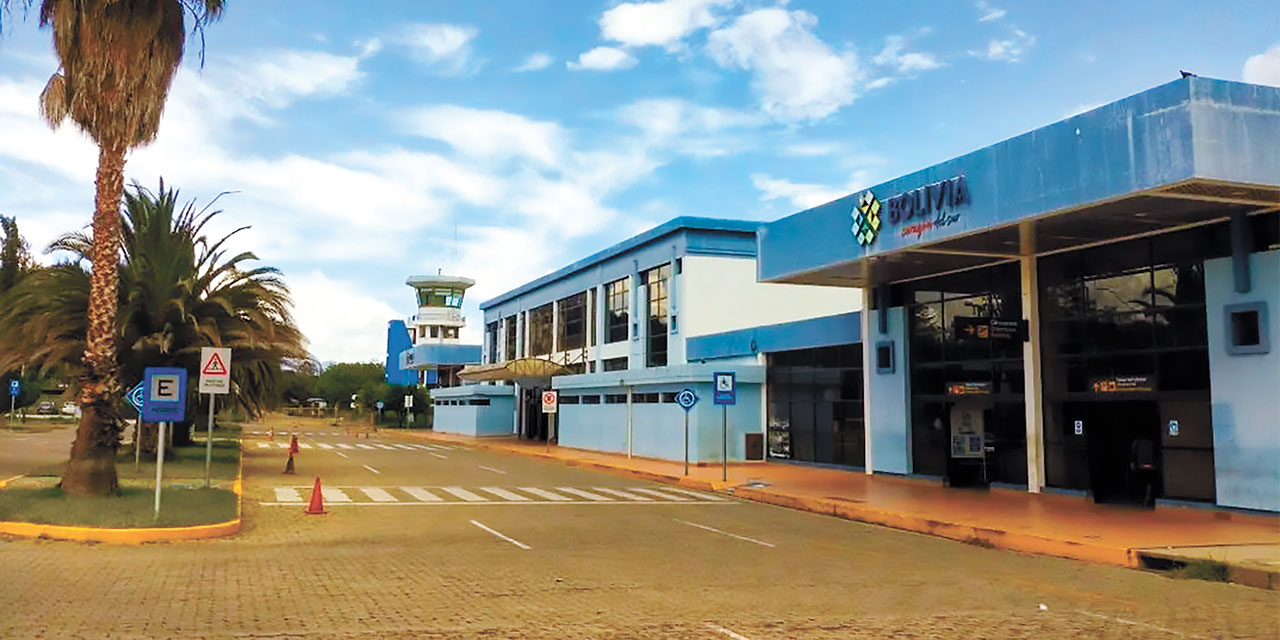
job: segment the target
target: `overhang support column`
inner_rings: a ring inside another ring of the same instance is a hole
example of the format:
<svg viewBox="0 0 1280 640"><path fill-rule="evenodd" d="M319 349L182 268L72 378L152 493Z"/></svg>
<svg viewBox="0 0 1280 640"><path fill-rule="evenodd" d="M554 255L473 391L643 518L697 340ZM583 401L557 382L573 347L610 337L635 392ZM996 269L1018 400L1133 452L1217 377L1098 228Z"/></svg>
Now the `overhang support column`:
<svg viewBox="0 0 1280 640"><path fill-rule="evenodd" d="M1040 493L1045 485L1043 395L1043 380L1038 279L1034 223L1030 221L1023 221L1020 226L1021 249L1019 257L1022 319L1027 323L1027 338L1023 343L1023 370L1028 492Z"/></svg>
<svg viewBox="0 0 1280 640"><path fill-rule="evenodd" d="M872 475L874 471L872 437L873 432L872 423L872 409L873 395L871 391L872 383L872 376L876 374L874 341L870 338L876 334L872 332L872 288L864 285L861 289L861 307L860 312L863 382L863 411L865 471L866 475Z"/></svg>

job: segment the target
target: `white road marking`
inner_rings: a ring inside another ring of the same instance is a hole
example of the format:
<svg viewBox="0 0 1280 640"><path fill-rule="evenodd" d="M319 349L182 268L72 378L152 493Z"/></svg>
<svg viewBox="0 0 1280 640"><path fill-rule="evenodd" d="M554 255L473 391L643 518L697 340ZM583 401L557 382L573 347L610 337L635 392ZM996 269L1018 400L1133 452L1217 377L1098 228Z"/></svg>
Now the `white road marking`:
<svg viewBox="0 0 1280 640"><path fill-rule="evenodd" d="M487 498L485 498L460 487L440 487L442 490L452 494L465 501L470 502L488 502Z"/></svg>
<svg viewBox="0 0 1280 640"><path fill-rule="evenodd" d="M344 449L351 450L356 448L352 445L344 443L337 443L337 447Z"/></svg>
<svg viewBox="0 0 1280 640"><path fill-rule="evenodd" d="M441 502L444 500L423 488L417 487L400 487L401 490L418 500L424 502Z"/></svg>
<svg viewBox="0 0 1280 640"><path fill-rule="evenodd" d="M375 448L371 446L364 444L356 444L355 446L358 448L368 450L372 450Z"/></svg>
<svg viewBox="0 0 1280 640"><path fill-rule="evenodd" d="M343 503L352 502L352 498L340 489L331 487L322 487L321 493L323 498L326 502L339 503Z"/></svg>
<svg viewBox="0 0 1280 640"><path fill-rule="evenodd" d="M258 448L268 448L270 447L270 443L262 442L258 442L260 443L257 443Z"/></svg>
<svg viewBox="0 0 1280 640"><path fill-rule="evenodd" d="M1161 631L1181 637L1204 638L1204 636L1190 635L1167 628L1156 625L1088 612L1089 611L1078 610L1077 613L1095 618L1107 620L1133 626L1142 627Z"/></svg>
<svg viewBox="0 0 1280 640"><path fill-rule="evenodd" d="M362 465L363 467L376 474L380 474L380 472L376 469L368 465Z"/></svg>
<svg viewBox="0 0 1280 640"><path fill-rule="evenodd" d="M430 455L434 456L441 459L448 459L447 456L442 455L437 453L431 452Z"/></svg>
<svg viewBox="0 0 1280 640"><path fill-rule="evenodd" d="M504 474L508 473L503 470L482 465L479 465L479 468L490 471L495 473Z"/></svg>
<svg viewBox="0 0 1280 640"><path fill-rule="evenodd" d="M309 443L305 443L299 443L299 447L302 449L309 449L313 447Z"/></svg>
<svg viewBox="0 0 1280 640"><path fill-rule="evenodd" d="M717 501L730 501L730 499L712 494L669 487L665 487L663 491L673 492L693 496L702 500Z"/></svg>
<svg viewBox="0 0 1280 640"><path fill-rule="evenodd" d="M385 503L353 501L349 503L343 503L339 506L470 506L474 507L491 506L560 506L576 505L608 507L619 506L653 506L661 504L668 506L738 506L737 502L676 502L668 503L611 501L605 502L583 501L562 502L542 501L517 502L505 501L465 502L460 501L424 502L401 501ZM286 506L297 502L260 502L259 506Z"/></svg>
<svg viewBox="0 0 1280 640"><path fill-rule="evenodd" d="M708 622L704 624L707 628L733 638L736 640L751 640L747 637L725 628Z"/></svg>
<svg viewBox="0 0 1280 640"><path fill-rule="evenodd" d="M277 442L276 444L278 448L285 449L289 447L288 443L282 442Z"/></svg>
<svg viewBox="0 0 1280 640"><path fill-rule="evenodd" d="M317 443L317 447L318 446L323 449L334 449L334 446L332 444L324 443Z"/></svg>
<svg viewBox="0 0 1280 640"><path fill-rule="evenodd" d="M335 451L336 455L338 455L344 458L345 459L349 459L349 456L339 451Z"/></svg>
<svg viewBox="0 0 1280 640"><path fill-rule="evenodd" d="M394 443L392 446L400 449L407 450L416 450L416 448L412 446L403 444Z"/></svg>
<svg viewBox="0 0 1280 640"><path fill-rule="evenodd" d="M507 500L521 502L530 501L530 498L517 494L502 488L494 487L481 487L480 489L486 492L491 493Z"/></svg>
<svg viewBox="0 0 1280 640"><path fill-rule="evenodd" d="M303 499L300 493L295 488L286 488L278 487L274 489L277 502L294 502L301 503Z"/></svg>
<svg viewBox="0 0 1280 640"><path fill-rule="evenodd" d="M659 497L666 500L679 501L690 501L693 499L687 496L664 493L660 491L652 489L634 487L629 489L631 491L643 493Z"/></svg>
<svg viewBox="0 0 1280 640"><path fill-rule="evenodd" d="M383 444L374 444L373 446L386 450L395 450L395 447Z"/></svg>
<svg viewBox="0 0 1280 640"><path fill-rule="evenodd" d="M625 499L639 501L652 501L652 497L644 496L604 487L593 487L593 490L599 492L616 496Z"/></svg>
<svg viewBox="0 0 1280 640"><path fill-rule="evenodd" d="M530 487L516 487L520 490L551 501L570 501L573 499L541 489Z"/></svg>
<svg viewBox="0 0 1280 640"><path fill-rule="evenodd" d="M423 450L433 451L441 448L432 445L416 444L416 443L411 446L413 446Z"/></svg>
<svg viewBox="0 0 1280 640"><path fill-rule="evenodd" d="M396 502L399 500L383 489L375 487L360 487L359 490L367 495L372 500L376 502Z"/></svg>
<svg viewBox="0 0 1280 640"><path fill-rule="evenodd" d="M773 548L777 545L774 544L723 531L715 528L687 521L677 519L676 521L687 525L724 535L745 541Z"/></svg>
<svg viewBox="0 0 1280 640"><path fill-rule="evenodd" d="M472 519L470 523L488 532L525 550L530 550L531 547L498 532Z"/></svg>
<svg viewBox="0 0 1280 640"><path fill-rule="evenodd" d="M611 501L611 498L569 487L556 487L557 490L566 493L588 499L594 501Z"/></svg>

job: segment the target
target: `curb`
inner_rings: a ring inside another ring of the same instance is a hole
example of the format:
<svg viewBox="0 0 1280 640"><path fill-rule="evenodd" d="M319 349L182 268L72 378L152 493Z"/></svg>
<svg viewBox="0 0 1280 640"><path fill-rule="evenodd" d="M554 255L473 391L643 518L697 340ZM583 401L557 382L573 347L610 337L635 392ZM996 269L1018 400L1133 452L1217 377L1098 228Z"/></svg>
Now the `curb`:
<svg viewBox="0 0 1280 640"><path fill-rule="evenodd" d="M540 452L525 451L510 447L486 443L481 440L465 441L437 437L426 433L401 433L388 430L392 435L413 439L423 439L532 458L554 461L571 466L594 469L653 482L676 485L696 490L729 495L751 501L923 534L981 546L1036 555L1057 557L1129 568L1141 568L1141 561L1135 549L1087 543L936 520L904 513L884 510L846 501L793 495L771 490L743 487L730 482L705 480L626 468L599 461L575 460Z"/></svg>
<svg viewBox="0 0 1280 640"><path fill-rule="evenodd" d="M0 521L0 535L5 535L26 538L46 538L59 540L124 545L134 545L157 542L201 540L231 536L239 532L242 526L243 478L243 441L241 441L240 455L236 479L231 487L236 497L236 517L231 520L209 524L178 527L124 528L99 528L10 521ZM1 490L16 477L4 480L0 485Z"/></svg>

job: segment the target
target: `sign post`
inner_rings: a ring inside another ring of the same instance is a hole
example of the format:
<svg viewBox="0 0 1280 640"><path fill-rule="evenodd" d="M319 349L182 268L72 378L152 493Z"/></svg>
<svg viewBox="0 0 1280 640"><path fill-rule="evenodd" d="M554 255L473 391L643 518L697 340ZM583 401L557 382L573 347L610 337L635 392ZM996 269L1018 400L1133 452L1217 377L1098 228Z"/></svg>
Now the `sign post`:
<svg viewBox="0 0 1280 640"><path fill-rule="evenodd" d="M548 430L546 436L546 450L549 451L552 431L558 409L558 392L553 390L548 390L543 392L541 396L542 412L548 416Z"/></svg>
<svg viewBox="0 0 1280 640"><path fill-rule="evenodd" d="M135 471L138 470L140 463L140 443L139 438L142 421L142 414L145 385L145 381L140 382L126 394L126 399L138 414L135 419L135 427L133 437L133 446L135 450Z"/></svg>
<svg viewBox="0 0 1280 640"><path fill-rule="evenodd" d="M143 421L160 423L157 445L157 468L154 519L158 519L161 497L161 488L166 428L171 421L184 419L186 407L187 369L171 368L147 367L145 371L142 416Z"/></svg>
<svg viewBox="0 0 1280 640"><path fill-rule="evenodd" d="M713 404L722 406L723 410L722 419L722 480L727 481L728 436L727 431L727 407L736 404L736 374L732 372L713 372Z"/></svg>
<svg viewBox="0 0 1280 640"><path fill-rule="evenodd" d="M685 388L676 394L675 401L685 411L684 420L684 475L689 475L689 414L692 408L696 405L698 398L692 389Z"/></svg>
<svg viewBox="0 0 1280 640"><path fill-rule="evenodd" d="M9 392L11 400L9 419L11 430L14 429L13 423L16 401L16 397L20 394L21 384L19 380L11 378L9 386Z"/></svg>
<svg viewBox="0 0 1280 640"><path fill-rule="evenodd" d="M406 418L406 428L412 428L412 419L413 397L412 393L404 396L404 403Z"/></svg>
<svg viewBox="0 0 1280 640"><path fill-rule="evenodd" d="M212 431L215 406L215 394L229 394L230 383L231 349L204 347L201 353L199 392L209 395L209 408L206 441L205 488L210 488L211 474Z"/></svg>

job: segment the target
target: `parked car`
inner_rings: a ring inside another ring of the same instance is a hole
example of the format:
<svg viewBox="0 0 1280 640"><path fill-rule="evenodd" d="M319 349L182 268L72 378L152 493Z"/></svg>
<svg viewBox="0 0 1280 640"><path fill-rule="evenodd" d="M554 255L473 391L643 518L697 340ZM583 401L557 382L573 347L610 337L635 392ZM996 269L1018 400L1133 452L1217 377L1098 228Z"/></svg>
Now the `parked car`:
<svg viewBox="0 0 1280 640"><path fill-rule="evenodd" d="M60 410L63 415L67 415L74 416L79 414L79 410L78 405L74 402L64 402Z"/></svg>
<svg viewBox="0 0 1280 640"><path fill-rule="evenodd" d="M54 415L58 412L55 403L51 401L43 401L37 404L35 412L36 415Z"/></svg>

